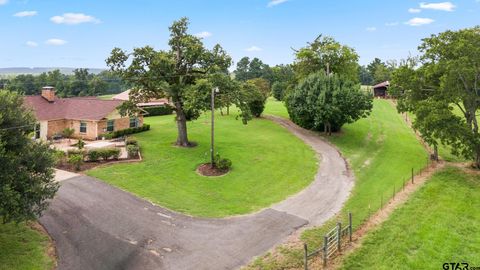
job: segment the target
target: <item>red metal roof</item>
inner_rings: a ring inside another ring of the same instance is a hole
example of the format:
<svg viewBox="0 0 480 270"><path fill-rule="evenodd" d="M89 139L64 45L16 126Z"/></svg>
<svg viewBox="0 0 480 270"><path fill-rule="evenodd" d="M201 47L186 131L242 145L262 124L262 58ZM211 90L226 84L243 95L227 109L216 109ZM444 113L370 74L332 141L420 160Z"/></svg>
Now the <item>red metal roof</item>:
<svg viewBox="0 0 480 270"><path fill-rule="evenodd" d="M105 118L124 102L120 100L102 100L97 98L87 97L63 98L56 98L53 102L49 102L44 98L39 95L37 96L24 96L24 103L26 107L32 109L37 119L42 121L49 120L65 119L86 120L100 120Z"/></svg>
<svg viewBox="0 0 480 270"><path fill-rule="evenodd" d="M391 85L390 84L389 81L384 81L386 82L383 82L373 86L373 88L387 87Z"/></svg>

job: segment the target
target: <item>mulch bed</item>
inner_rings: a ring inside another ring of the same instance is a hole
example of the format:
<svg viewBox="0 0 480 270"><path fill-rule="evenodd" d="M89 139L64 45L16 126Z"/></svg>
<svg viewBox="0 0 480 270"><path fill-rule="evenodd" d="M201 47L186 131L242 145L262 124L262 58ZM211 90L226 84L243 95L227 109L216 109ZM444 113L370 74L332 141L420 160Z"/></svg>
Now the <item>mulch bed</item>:
<svg viewBox="0 0 480 270"><path fill-rule="evenodd" d="M57 169L78 173L79 172L89 170L96 167L104 165L114 164L118 163L122 163L137 162L142 160L140 155L138 158L133 158L114 160L103 161L93 162L85 162L81 165L81 169L77 171L73 165L67 163L63 164L60 164L55 167Z"/></svg>
<svg viewBox="0 0 480 270"><path fill-rule="evenodd" d="M202 164L197 168L197 172L202 175L205 176L221 176L226 174L230 171L228 169L226 170L221 170L215 167L212 168L210 163L204 163L206 164Z"/></svg>

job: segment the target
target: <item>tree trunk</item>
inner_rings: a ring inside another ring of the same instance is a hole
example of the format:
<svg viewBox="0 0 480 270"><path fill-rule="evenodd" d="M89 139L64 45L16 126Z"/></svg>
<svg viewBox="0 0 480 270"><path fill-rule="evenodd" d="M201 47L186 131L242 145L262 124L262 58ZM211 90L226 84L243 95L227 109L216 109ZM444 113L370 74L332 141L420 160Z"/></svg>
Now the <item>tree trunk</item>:
<svg viewBox="0 0 480 270"><path fill-rule="evenodd" d="M438 151L438 147L435 143L434 147L433 160L438 161L439 161Z"/></svg>
<svg viewBox="0 0 480 270"><path fill-rule="evenodd" d="M477 148L475 156L475 165L474 163L475 168L479 169L480 167L480 149Z"/></svg>
<svg viewBox="0 0 480 270"><path fill-rule="evenodd" d="M191 146L190 142L188 140L187 131L186 116L182 106L179 101L175 103L176 111L176 119L178 131L177 140L175 145L183 147L187 147Z"/></svg>

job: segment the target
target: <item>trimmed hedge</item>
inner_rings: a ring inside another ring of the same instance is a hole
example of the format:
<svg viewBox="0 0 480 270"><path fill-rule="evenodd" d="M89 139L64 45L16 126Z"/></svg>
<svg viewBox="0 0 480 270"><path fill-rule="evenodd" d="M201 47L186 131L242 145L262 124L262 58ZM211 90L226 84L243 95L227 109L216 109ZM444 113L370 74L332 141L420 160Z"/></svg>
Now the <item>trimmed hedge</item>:
<svg viewBox="0 0 480 270"><path fill-rule="evenodd" d="M135 145L131 144L126 146L127 153L129 158L137 158L139 155L139 150L140 150L138 145Z"/></svg>
<svg viewBox="0 0 480 270"><path fill-rule="evenodd" d="M101 148L93 149L89 150L87 154L88 160L94 162L99 160L100 158L106 161L111 158L114 159L118 159L120 155L120 149L111 147L107 147L105 148Z"/></svg>
<svg viewBox="0 0 480 270"><path fill-rule="evenodd" d="M170 106L166 105L165 106L151 107L145 107L141 109L145 110L148 114L144 115L144 117L155 116L165 115L169 115L172 114L173 110L174 109Z"/></svg>
<svg viewBox="0 0 480 270"><path fill-rule="evenodd" d="M121 137L127 135L141 132L150 130L150 125L148 124L144 124L142 127L130 128L115 131L103 134L99 137L105 137L105 139L109 139Z"/></svg>

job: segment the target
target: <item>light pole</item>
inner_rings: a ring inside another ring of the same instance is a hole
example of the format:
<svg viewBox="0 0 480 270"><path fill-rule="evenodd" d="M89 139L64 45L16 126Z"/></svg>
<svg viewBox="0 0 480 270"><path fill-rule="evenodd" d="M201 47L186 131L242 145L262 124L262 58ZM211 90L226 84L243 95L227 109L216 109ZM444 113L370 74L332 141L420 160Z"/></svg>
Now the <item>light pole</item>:
<svg viewBox="0 0 480 270"><path fill-rule="evenodd" d="M214 158L215 158L214 151L214 123L215 103L215 93L219 93L219 88L217 87L213 87L211 93L211 146L210 150L211 154L211 166L213 169L215 165Z"/></svg>

